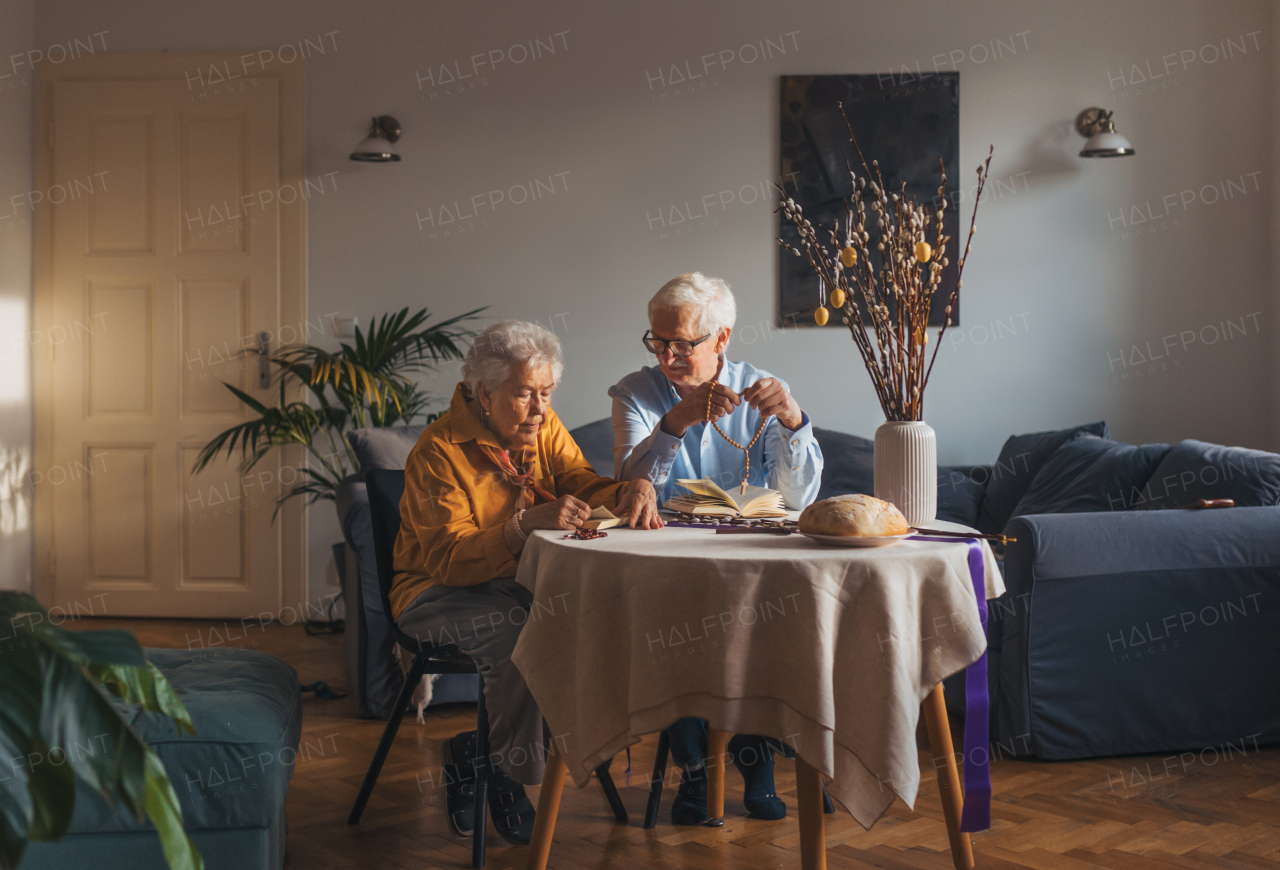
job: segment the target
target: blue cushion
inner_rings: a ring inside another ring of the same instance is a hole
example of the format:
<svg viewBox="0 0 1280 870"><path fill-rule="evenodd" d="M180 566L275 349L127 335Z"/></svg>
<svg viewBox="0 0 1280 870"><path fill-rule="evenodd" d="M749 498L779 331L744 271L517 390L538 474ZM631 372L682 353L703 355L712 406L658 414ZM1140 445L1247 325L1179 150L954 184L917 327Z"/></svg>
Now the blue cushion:
<svg viewBox="0 0 1280 870"><path fill-rule="evenodd" d="M1105 438L1109 432L1104 421L1061 430L1040 432L1011 436L1006 442L993 469L979 513L978 530L988 534L999 534L1013 514L1014 510L1047 460L1059 447L1078 434L1084 432Z"/></svg>
<svg viewBox="0 0 1280 870"><path fill-rule="evenodd" d="M303 708L295 669L275 656L241 647L244 628L234 621L230 630L235 640L203 634L200 642L218 644L204 649L146 649L144 655L164 673L190 713L196 734L182 735L167 716L142 710L138 705L119 705L129 726L156 751L166 768L181 807L186 829L267 828L276 823L282 814L299 749ZM70 832L145 830L150 822L139 822L120 804L113 807L78 780L76 803ZM333 754L337 747L322 740L320 745L303 748L310 755Z"/></svg>
<svg viewBox="0 0 1280 870"><path fill-rule="evenodd" d="M1202 499L1234 499L1236 506L1259 507L1280 505L1280 455L1238 447L1226 447L1193 440L1184 440L1170 450L1153 473L1147 487L1148 498L1136 506L1140 509L1167 509L1180 507Z"/></svg>
<svg viewBox="0 0 1280 870"><path fill-rule="evenodd" d="M1014 510L1012 516L1128 510L1144 499L1143 490L1155 470L1170 449L1168 443L1134 446L1082 433L1061 446L1049 457Z"/></svg>
<svg viewBox="0 0 1280 870"><path fill-rule="evenodd" d="M585 458L597 474L604 477L613 477L615 467L613 450L614 442L614 434L611 419L605 418L570 430L570 435L583 453Z"/></svg>
<svg viewBox="0 0 1280 870"><path fill-rule="evenodd" d="M977 528L981 506L992 471L992 466L939 466L937 476L937 519L963 524L971 528Z"/></svg>
<svg viewBox="0 0 1280 870"><path fill-rule="evenodd" d="M814 427L813 432L822 453L824 465L818 499L823 499L839 495L861 493L874 496L874 442L869 439L837 431Z"/></svg>

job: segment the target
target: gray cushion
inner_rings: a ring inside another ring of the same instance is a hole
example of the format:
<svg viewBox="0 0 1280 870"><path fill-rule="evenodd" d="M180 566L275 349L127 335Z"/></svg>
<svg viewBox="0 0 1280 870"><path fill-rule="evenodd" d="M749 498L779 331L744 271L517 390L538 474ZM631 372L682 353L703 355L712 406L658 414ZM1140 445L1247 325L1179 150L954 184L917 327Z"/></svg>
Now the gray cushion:
<svg viewBox="0 0 1280 870"><path fill-rule="evenodd" d="M988 534L999 534L1012 515L1014 510L1047 460L1058 448L1081 432L1105 438L1108 433L1106 423L1102 421L1066 429L1011 436L1006 442L992 471L979 514L978 530Z"/></svg>
<svg viewBox="0 0 1280 870"><path fill-rule="evenodd" d="M401 470L405 468L408 456L427 424L413 424L408 426L375 427L352 430L346 436L360 464L360 472L376 468Z"/></svg>
<svg viewBox="0 0 1280 870"><path fill-rule="evenodd" d="M1236 506L1260 507L1280 505L1280 455L1238 447L1226 447L1193 440L1184 440L1170 450L1152 474L1147 487L1148 498L1136 506L1140 509L1165 509L1176 508L1203 499L1234 499Z"/></svg>
<svg viewBox="0 0 1280 870"><path fill-rule="evenodd" d="M613 451L614 437L611 419L606 418L571 429L569 433L594 471L599 475L605 477L613 477L615 467Z"/></svg>
<svg viewBox="0 0 1280 870"><path fill-rule="evenodd" d="M1082 433L1060 447L1049 457L1014 510L1013 516L1129 510L1144 499L1143 490L1155 470L1170 449L1169 444L1130 445Z"/></svg>

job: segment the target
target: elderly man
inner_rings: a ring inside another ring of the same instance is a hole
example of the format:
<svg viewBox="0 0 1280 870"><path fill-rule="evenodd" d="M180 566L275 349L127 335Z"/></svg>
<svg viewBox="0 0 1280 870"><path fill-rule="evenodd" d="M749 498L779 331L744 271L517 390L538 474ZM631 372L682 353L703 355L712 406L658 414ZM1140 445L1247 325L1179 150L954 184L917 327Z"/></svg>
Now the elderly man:
<svg viewBox="0 0 1280 870"><path fill-rule="evenodd" d="M498 763L487 773L489 806L497 832L513 845L529 843L535 814L522 785L541 782L544 764L544 729L539 707L510 657L531 605L532 593L513 578L529 532L540 529L574 529L589 518L592 506L606 505L629 516L632 527L660 528L655 491L646 479L622 483L595 474L549 404L562 370L560 342L553 333L533 323L506 320L481 332L469 350L448 412L426 428L408 458L390 602L398 627L421 640L454 645L473 659L482 677L489 719L491 756ZM476 731L468 731L445 742L443 747L448 825L459 836L472 832L475 783L470 762L476 755Z"/></svg>
<svg viewBox="0 0 1280 870"><path fill-rule="evenodd" d="M657 364L626 376L609 391L613 399L615 475L620 480L649 480L658 492L660 504L673 494L676 479L710 477L725 489L738 486L746 465L744 452L726 438L746 447L763 422L763 430L751 445L749 483L779 490L789 508L802 510L817 497L823 461L811 424L784 382L747 363L727 360L725 354L736 318L736 301L726 282L695 272L677 276L661 288L648 304L649 329L642 338L646 349L657 357ZM706 822L706 720L681 719L667 731L674 756L685 772L671 815L676 825ZM728 748L745 780L744 800L753 816L774 820L786 816L786 806L776 795L773 783L773 751L791 752L774 739L736 734ZM709 424L708 415L724 431L725 438Z"/></svg>

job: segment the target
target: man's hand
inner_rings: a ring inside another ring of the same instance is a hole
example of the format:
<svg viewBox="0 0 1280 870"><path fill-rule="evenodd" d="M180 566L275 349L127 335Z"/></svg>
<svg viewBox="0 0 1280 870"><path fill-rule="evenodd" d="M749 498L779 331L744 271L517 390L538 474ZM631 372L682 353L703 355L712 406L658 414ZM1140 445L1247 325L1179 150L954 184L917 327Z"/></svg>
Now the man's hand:
<svg viewBox="0 0 1280 870"><path fill-rule="evenodd" d="M662 419L661 427L664 432L678 438L683 437L689 427L707 421L708 396L711 396L711 421L713 422L730 413L741 403L743 397L724 385L708 381L697 387L672 408Z"/></svg>
<svg viewBox="0 0 1280 870"><path fill-rule="evenodd" d="M637 479L628 482L624 487L618 504L617 513L629 516L630 528L653 529L663 528L664 522L658 512L656 491L648 479Z"/></svg>
<svg viewBox="0 0 1280 870"><path fill-rule="evenodd" d="M530 531L541 529L574 529L579 527L590 517L591 509L585 502L571 495L565 495L555 500L526 509L520 521L521 528L526 534Z"/></svg>
<svg viewBox="0 0 1280 870"><path fill-rule="evenodd" d="M788 429L794 431L801 427L804 417L798 404L778 379L770 377L761 380L743 390L742 398L763 417L774 415L778 417L779 422Z"/></svg>

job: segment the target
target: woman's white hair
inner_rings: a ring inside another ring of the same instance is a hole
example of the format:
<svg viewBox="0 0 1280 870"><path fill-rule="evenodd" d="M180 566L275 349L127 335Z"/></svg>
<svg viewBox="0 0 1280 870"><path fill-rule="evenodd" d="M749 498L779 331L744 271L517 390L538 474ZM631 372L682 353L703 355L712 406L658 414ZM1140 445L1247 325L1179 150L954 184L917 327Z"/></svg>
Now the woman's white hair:
<svg viewBox="0 0 1280 870"><path fill-rule="evenodd" d="M648 314L651 322L654 313L659 310L691 307L696 310L695 328L701 334L715 334L722 328L732 328L736 321L736 301L728 284L721 279L707 276L698 271L680 275L664 284L648 303Z"/></svg>
<svg viewBox="0 0 1280 870"><path fill-rule="evenodd" d="M482 383L489 392L496 390L512 373L517 366L527 364L534 366L551 365L555 382L560 380L563 369L563 360L560 340L553 332L535 323L516 320L508 320L491 325L478 335L466 355L462 369L462 377L473 397L478 395L478 387Z"/></svg>

